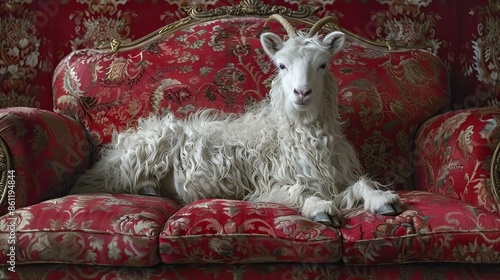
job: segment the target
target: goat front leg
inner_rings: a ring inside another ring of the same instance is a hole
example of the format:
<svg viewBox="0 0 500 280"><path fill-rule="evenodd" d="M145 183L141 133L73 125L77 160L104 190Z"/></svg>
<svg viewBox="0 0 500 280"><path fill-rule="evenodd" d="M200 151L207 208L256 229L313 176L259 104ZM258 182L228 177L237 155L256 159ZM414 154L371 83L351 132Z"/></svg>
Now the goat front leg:
<svg viewBox="0 0 500 280"><path fill-rule="evenodd" d="M247 196L244 200L256 202L268 202L281 204L300 211L301 215L314 221L333 227L340 227L340 220L341 214L333 201L312 195L316 192L306 190L303 184L296 184L294 185L285 185L280 187L276 187L255 192Z"/></svg>
<svg viewBox="0 0 500 280"><path fill-rule="evenodd" d="M159 192L159 188L157 180L145 179L139 179L136 185L136 187L138 194L144 195L155 196L160 196Z"/></svg>
<svg viewBox="0 0 500 280"><path fill-rule="evenodd" d="M341 214L333 201L328 201L316 196L310 196L305 199L301 211L303 216L328 226L336 227L336 228L340 227L340 220Z"/></svg>
<svg viewBox="0 0 500 280"><path fill-rule="evenodd" d="M364 201L364 210L374 213L385 215L399 215L402 211L400 204L401 204L399 196L396 192L387 190L381 190L382 185L369 179L362 177L354 184L346 190L339 196L342 200L341 205L347 209L355 207L359 201Z"/></svg>

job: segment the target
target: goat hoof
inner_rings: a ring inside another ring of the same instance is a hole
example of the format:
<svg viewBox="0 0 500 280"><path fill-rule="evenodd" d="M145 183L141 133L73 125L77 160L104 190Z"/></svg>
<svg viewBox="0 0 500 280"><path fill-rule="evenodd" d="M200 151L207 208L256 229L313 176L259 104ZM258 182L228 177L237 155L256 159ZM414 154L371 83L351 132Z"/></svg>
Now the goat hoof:
<svg viewBox="0 0 500 280"><path fill-rule="evenodd" d="M379 214L388 216L392 216L396 214L396 212L394 208L389 204L388 204L381 206L377 211L376 209L376 213Z"/></svg>
<svg viewBox="0 0 500 280"><path fill-rule="evenodd" d="M333 216L331 218L331 224L332 222L331 226L335 228L340 228L341 225L339 219L337 217Z"/></svg>
<svg viewBox="0 0 500 280"><path fill-rule="evenodd" d="M392 207L394 210L396 215L398 215L402 213L403 211L403 210L399 204L393 204Z"/></svg>
<svg viewBox="0 0 500 280"><path fill-rule="evenodd" d="M337 217L332 216L332 217L325 213L318 213L313 217L313 221L318 222L325 225L338 228L339 226L340 228L340 223Z"/></svg>
<svg viewBox="0 0 500 280"><path fill-rule="evenodd" d="M332 223L328 214L324 213L318 213L313 217L313 221L321 223L327 225L331 225L331 223Z"/></svg>
<svg viewBox="0 0 500 280"><path fill-rule="evenodd" d="M139 190L139 194L144 195L154 196L158 196L158 195L157 191L155 187L151 185L147 185L145 186Z"/></svg>

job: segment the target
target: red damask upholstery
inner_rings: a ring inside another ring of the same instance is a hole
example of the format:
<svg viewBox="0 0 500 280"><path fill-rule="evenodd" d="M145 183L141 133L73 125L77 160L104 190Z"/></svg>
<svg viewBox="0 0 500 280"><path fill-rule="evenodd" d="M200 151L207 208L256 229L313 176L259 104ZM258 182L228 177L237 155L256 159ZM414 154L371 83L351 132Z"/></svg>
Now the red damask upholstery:
<svg viewBox="0 0 500 280"><path fill-rule="evenodd" d="M164 263L196 263L200 262L213 263L242 263L287 262L330 263L340 261L341 253L340 232L335 229L319 224L303 217L296 211L278 204L264 203L255 203L217 199L207 199L187 205L170 218L160 236L160 254Z"/></svg>
<svg viewBox="0 0 500 280"><path fill-rule="evenodd" d="M112 134L134 125L140 117L171 112L183 118L199 108L216 108L228 112L239 112L266 97L275 68L264 54L258 38L261 33L269 29L284 35L284 31L274 22L264 27L265 17L253 16L218 18L174 28L145 38L135 45L122 47L117 51L86 49L74 51L60 62L53 76L54 113L34 109L14 108L0 110L0 134L11 157L10 167L17 173L17 210L0 217L0 263L8 263L10 248L9 238L14 232L17 264L43 263L43 265L21 267L24 276L63 277L118 278L128 274L140 279L183 278L214 278L264 277L290 279L324 278L329 279L360 278L367 274L374 279L419 278L437 274L439 278L481 274L489 276L499 271L493 265L486 268L453 266L451 272L444 263L500 264L500 217L489 169L498 140L500 108L479 108L443 113L449 108L450 94L446 67L432 54L423 50L390 51L348 36L346 47L330 64L339 86L338 100L348 139L352 141L367 172L382 183L388 183L401 195L403 213L393 218L370 213L360 209L345 211L339 230L303 218L298 212L280 205L216 199L206 199L183 206L165 198L120 194L65 196L75 179L98 158L99 148L110 141ZM294 22L300 28L308 27L307 21Z"/></svg>
<svg viewBox="0 0 500 280"><path fill-rule="evenodd" d="M8 237L11 231L6 228L15 219L16 247L16 259L18 263L63 263L124 266L149 266L158 264L160 260L158 252L158 236L166 220L180 208L178 204L167 198L121 194L100 194L92 195L67 196L42 202L29 207L21 208L0 218L0 248L9 248ZM0 264L9 262L8 250L0 250Z"/></svg>
<svg viewBox="0 0 500 280"><path fill-rule="evenodd" d="M418 189L440 194L459 199L471 205L495 212L500 213L499 202L495 199L490 174L493 152L499 143L500 130L499 125L500 116L498 108L474 108L450 112L438 116L427 122L420 130L416 139L416 145L414 161L416 184Z"/></svg>
<svg viewBox="0 0 500 280"><path fill-rule="evenodd" d="M65 195L78 176L90 167L91 145L88 141L87 133L81 124L74 120L52 112L33 108L13 107L0 110L0 138L8 148L10 157L9 166L2 167L14 171L15 187L14 191L15 207L29 206L44 200ZM7 199L0 201L0 213L7 213Z"/></svg>
<svg viewBox="0 0 500 280"><path fill-rule="evenodd" d="M359 210L352 211L344 215L341 231L343 239L343 261L348 264L390 264L420 262L499 263L500 242L496 242L500 235L500 219L499 215L457 200L428 192L416 191L400 191L404 213L394 217L378 215Z"/></svg>

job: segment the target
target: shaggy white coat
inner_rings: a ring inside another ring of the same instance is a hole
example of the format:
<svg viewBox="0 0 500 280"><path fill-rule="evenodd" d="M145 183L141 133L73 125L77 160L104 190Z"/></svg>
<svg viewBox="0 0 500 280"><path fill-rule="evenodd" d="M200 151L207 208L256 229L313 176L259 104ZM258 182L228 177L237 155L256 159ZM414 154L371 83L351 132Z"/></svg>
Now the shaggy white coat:
<svg viewBox="0 0 500 280"><path fill-rule="evenodd" d="M344 33L332 32L324 37L316 36L310 37L301 33L285 42L273 33L265 33L260 37L264 49L277 66L279 73L273 82L269 97L243 115L225 114L211 110L202 110L185 119L177 119L171 114L161 117L153 116L139 121L138 126L115 135L111 143L103 150L102 159L79 179L71 193L112 192L139 193L143 187L153 186L159 194L189 203L201 199L210 197L279 203L297 209L307 218L312 218L321 212L340 219L339 208L354 208L362 201L366 210L374 212L384 205L399 204L399 198L396 193L379 190L380 185L364 176L354 149L343 133L336 99L337 89L333 75L328 69L331 59L344 45Z"/></svg>

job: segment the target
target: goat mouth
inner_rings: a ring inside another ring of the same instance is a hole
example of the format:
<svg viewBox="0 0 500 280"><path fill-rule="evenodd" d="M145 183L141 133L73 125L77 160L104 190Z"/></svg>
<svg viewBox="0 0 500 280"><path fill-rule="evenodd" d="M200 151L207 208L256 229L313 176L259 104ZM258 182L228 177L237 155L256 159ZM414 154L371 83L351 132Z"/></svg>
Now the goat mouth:
<svg viewBox="0 0 500 280"><path fill-rule="evenodd" d="M301 111L305 110L309 107L309 103L303 102L293 102L294 107L298 110Z"/></svg>

